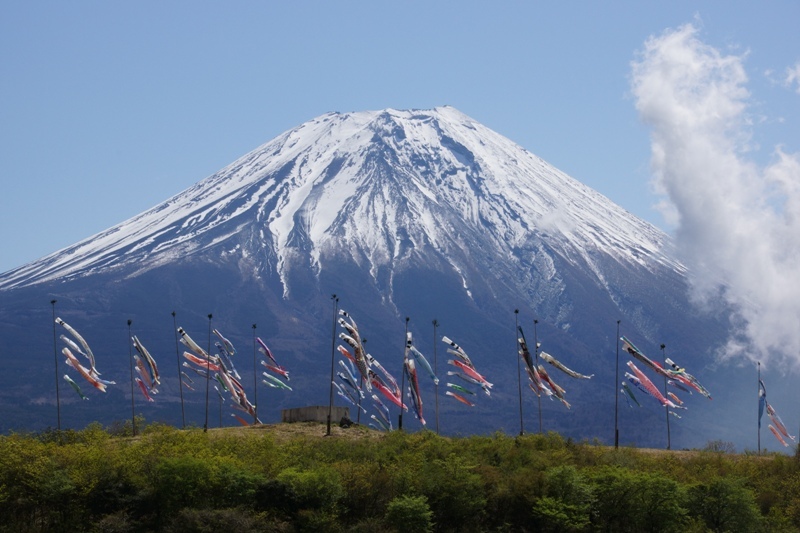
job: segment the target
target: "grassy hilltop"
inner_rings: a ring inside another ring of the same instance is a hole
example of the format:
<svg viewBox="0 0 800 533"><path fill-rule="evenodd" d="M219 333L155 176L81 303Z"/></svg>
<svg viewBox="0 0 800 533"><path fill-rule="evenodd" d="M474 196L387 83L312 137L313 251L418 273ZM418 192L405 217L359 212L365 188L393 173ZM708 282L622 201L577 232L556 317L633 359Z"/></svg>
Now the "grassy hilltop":
<svg viewBox="0 0 800 533"><path fill-rule="evenodd" d="M0 437L0 531L186 532L191 531L353 532L488 531L683 531L800 531L800 459L780 454L754 455L725 453L725 443L713 443L704 451L661 451L614 448L565 440L559 434L447 438L428 431L411 434L401 432L381 433L362 427L334 428L331 437L325 437L326 425L304 423L208 430L148 425L133 438L129 425L106 429L96 423L83 430Z"/></svg>

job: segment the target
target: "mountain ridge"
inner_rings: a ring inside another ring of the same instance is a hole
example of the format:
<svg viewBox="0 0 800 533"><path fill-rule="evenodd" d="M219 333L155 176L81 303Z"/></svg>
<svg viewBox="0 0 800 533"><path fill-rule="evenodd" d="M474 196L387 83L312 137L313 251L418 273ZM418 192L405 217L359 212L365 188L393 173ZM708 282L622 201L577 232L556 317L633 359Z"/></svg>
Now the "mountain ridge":
<svg viewBox="0 0 800 533"><path fill-rule="evenodd" d="M155 355L175 350L173 311L188 332L202 331L211 321L237 345L249 345L252 324L282 359L292 363L294 396L309 404L327 404L331 342L330 296L335 293L369 339L369 351L388 366L400 363L404 317L426 354L436 349L427 331L434 318L446 329L439 330L462 345L496 386L491 398L467 412L443 400L451 433L514 426L517 397L516 309L528 333L534 316L544 349L595 379L579 384L567 383L572 410L542 401L547 427L578 438L597 437L612 428L615 329L622 320L625 334L650 355L666 340L673 359L697 373L711 363L710 348L725 336L725 317L702 317L689 303L684 265L672 257L670 237L512 142L451 107L429 110L328 113L287 131L168 200L101 233L0 276L0 330L0 353L31 353L35 367L14 360L14 375L35 390L50 390L37 369L53 362L49 345L50 299L58 299L59 313L110 358L108 376L127 373L125 319L132 319L140 338ZM714 408L739 404L717 393L713 409L686 413L686 428L672 430L687 439L698 439L689 428L702 424L715 429L722 418ZM146 408L174 421L179 378L166 375L158 404ZM40 409L50 394L37 392L37 405L13 388L0 392L0 404ZM626 414L637 426L629 435L640 444L653 444L646 425L648 412ZM131 416L114 401L103 417ZM274 399L273 409L301 401L284 395ZM91 417L91 406L80 405L80 417ZM117 387L108 394L121 398L130 393ZM253 383L248 370L242 368L243 383ZM33 328L40 332L32 337L23 333Z"/></svg>
<svg viewBox="0 0 800 533"><path fill-rule="evenodd" d="M97 272L135 260L144 268L160 265L159 255L168 260L230 242L233 236L245 230L248 235L217 255L262 256L262 266L276 266L286 286L284 265L293 250L309 252L311 268L318 272L320 259L328 249L349 250L356 262L367 261L371 272L394 261L402 261L404 254L432 247L451 257L483 233L496 248L490 252L512 257L533 231L547 241L550 234L645 264L647 256L678 270L683 268L661 251L670 244L668 236L499 135L452 108L437 108L432 111L329 113L284 133L193 186L141 214L46 257L7 272L0 279L0 290L75 275L75 271ZM511 174L520 183L520 173L537 179L537 189L502 178L504 163L498 153L525 169ZM424 139L430 145L409 147L410 139ZM578 248L560 250L566 258ZM477 140L468 138L471 131L481 133ZM256 217L241 221L253 209ZM583 259L592 264L589 253L582 253ZM559 239L549 239L555 249ZM603 208L612 222L603 219Z"/></svg>

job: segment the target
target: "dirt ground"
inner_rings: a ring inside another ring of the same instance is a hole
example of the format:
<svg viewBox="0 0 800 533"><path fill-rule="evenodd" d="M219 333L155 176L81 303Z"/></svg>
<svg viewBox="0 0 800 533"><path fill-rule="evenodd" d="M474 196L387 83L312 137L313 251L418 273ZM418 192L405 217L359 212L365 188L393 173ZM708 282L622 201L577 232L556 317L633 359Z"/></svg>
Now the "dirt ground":
<svg viewBox="0 0 800 533"><path fill-rule="evenodd" d="M245 435L257 432L269 432L277 441L286 440L299 436L325 438L351 439L355 440L368 439L382 439L386 434L363 425L356 425L346 428L340 427L338 423L331 423L331 435L327 436L327 424L316 422L295 422L293 423L261 424L248 426L232 427L209 429L209 433L221 432L228 436L232 433Z"/></svg>
<svg viewBox="0 0 800 533"><path fill-rule="evenodd" d="M286 441L299 436L324 439L329 438L358 440L365 439L380 439L385 438L387 434L364 425L356 425L346 428L340 427L338 423L331 423L331 435L327 436L327 424L316 422L297 422L293 423L262 424L247 426L240 426L208 429L210 434L227 435L233 434L250 435L268 432L278 442ZM657 456L661 455L674 457L684 460L689 459L698 455L711 452L696 450L670 450L655 448L635 448L635 452ZM740 454L725 454L726 457L735 457ZM762 459L767 460L770 455L765 455ZM606 447L610 450L613 447Z"/></svg>

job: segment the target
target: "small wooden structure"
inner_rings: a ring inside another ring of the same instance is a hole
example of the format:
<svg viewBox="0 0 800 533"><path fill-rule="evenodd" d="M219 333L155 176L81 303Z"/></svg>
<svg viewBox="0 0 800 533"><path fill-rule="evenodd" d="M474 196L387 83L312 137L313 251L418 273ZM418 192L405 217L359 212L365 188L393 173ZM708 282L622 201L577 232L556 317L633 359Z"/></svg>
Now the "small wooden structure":
<svg viewBox="0 0 800 533"><path fill-rule="evenodd" d="M281 410L283 423L315 421L316 422L327 423L327 418L329 410L329 406L307 406ZM349 418L349 407L333 406L331 412L331 423L338 424L343 417Z"/></svg>

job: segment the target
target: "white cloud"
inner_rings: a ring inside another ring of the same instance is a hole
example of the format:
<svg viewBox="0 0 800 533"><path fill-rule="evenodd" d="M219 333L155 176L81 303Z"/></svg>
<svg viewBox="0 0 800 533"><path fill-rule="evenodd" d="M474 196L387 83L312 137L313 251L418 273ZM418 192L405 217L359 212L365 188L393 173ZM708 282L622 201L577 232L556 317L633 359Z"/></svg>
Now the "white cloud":
<svg viewBox="0 0 800 533"><path fill-rule="evenodd" d="M772 165L762 169L746 157L752 121L748 113L747 77L742 56L726 55L701 41L694 25L689 24L648 39L640 56L632 63L632 88L639 117L651 128L652 165L656 189L665 196L661 204L675 225L678 248L692 268L692 289L697 301L709 305L722 300L737 309L737 330L722 351L724 357L744 356L764 362L800 364L800 158L777 147Z"/></svg>
<svg viewBox="0 0 800 533"><path fill-rule="evenodd" d="M794 85L796 93L800 94L800 60L794 66L786 68L786 75L784 81L785 85L790 88Z"/></svg>

